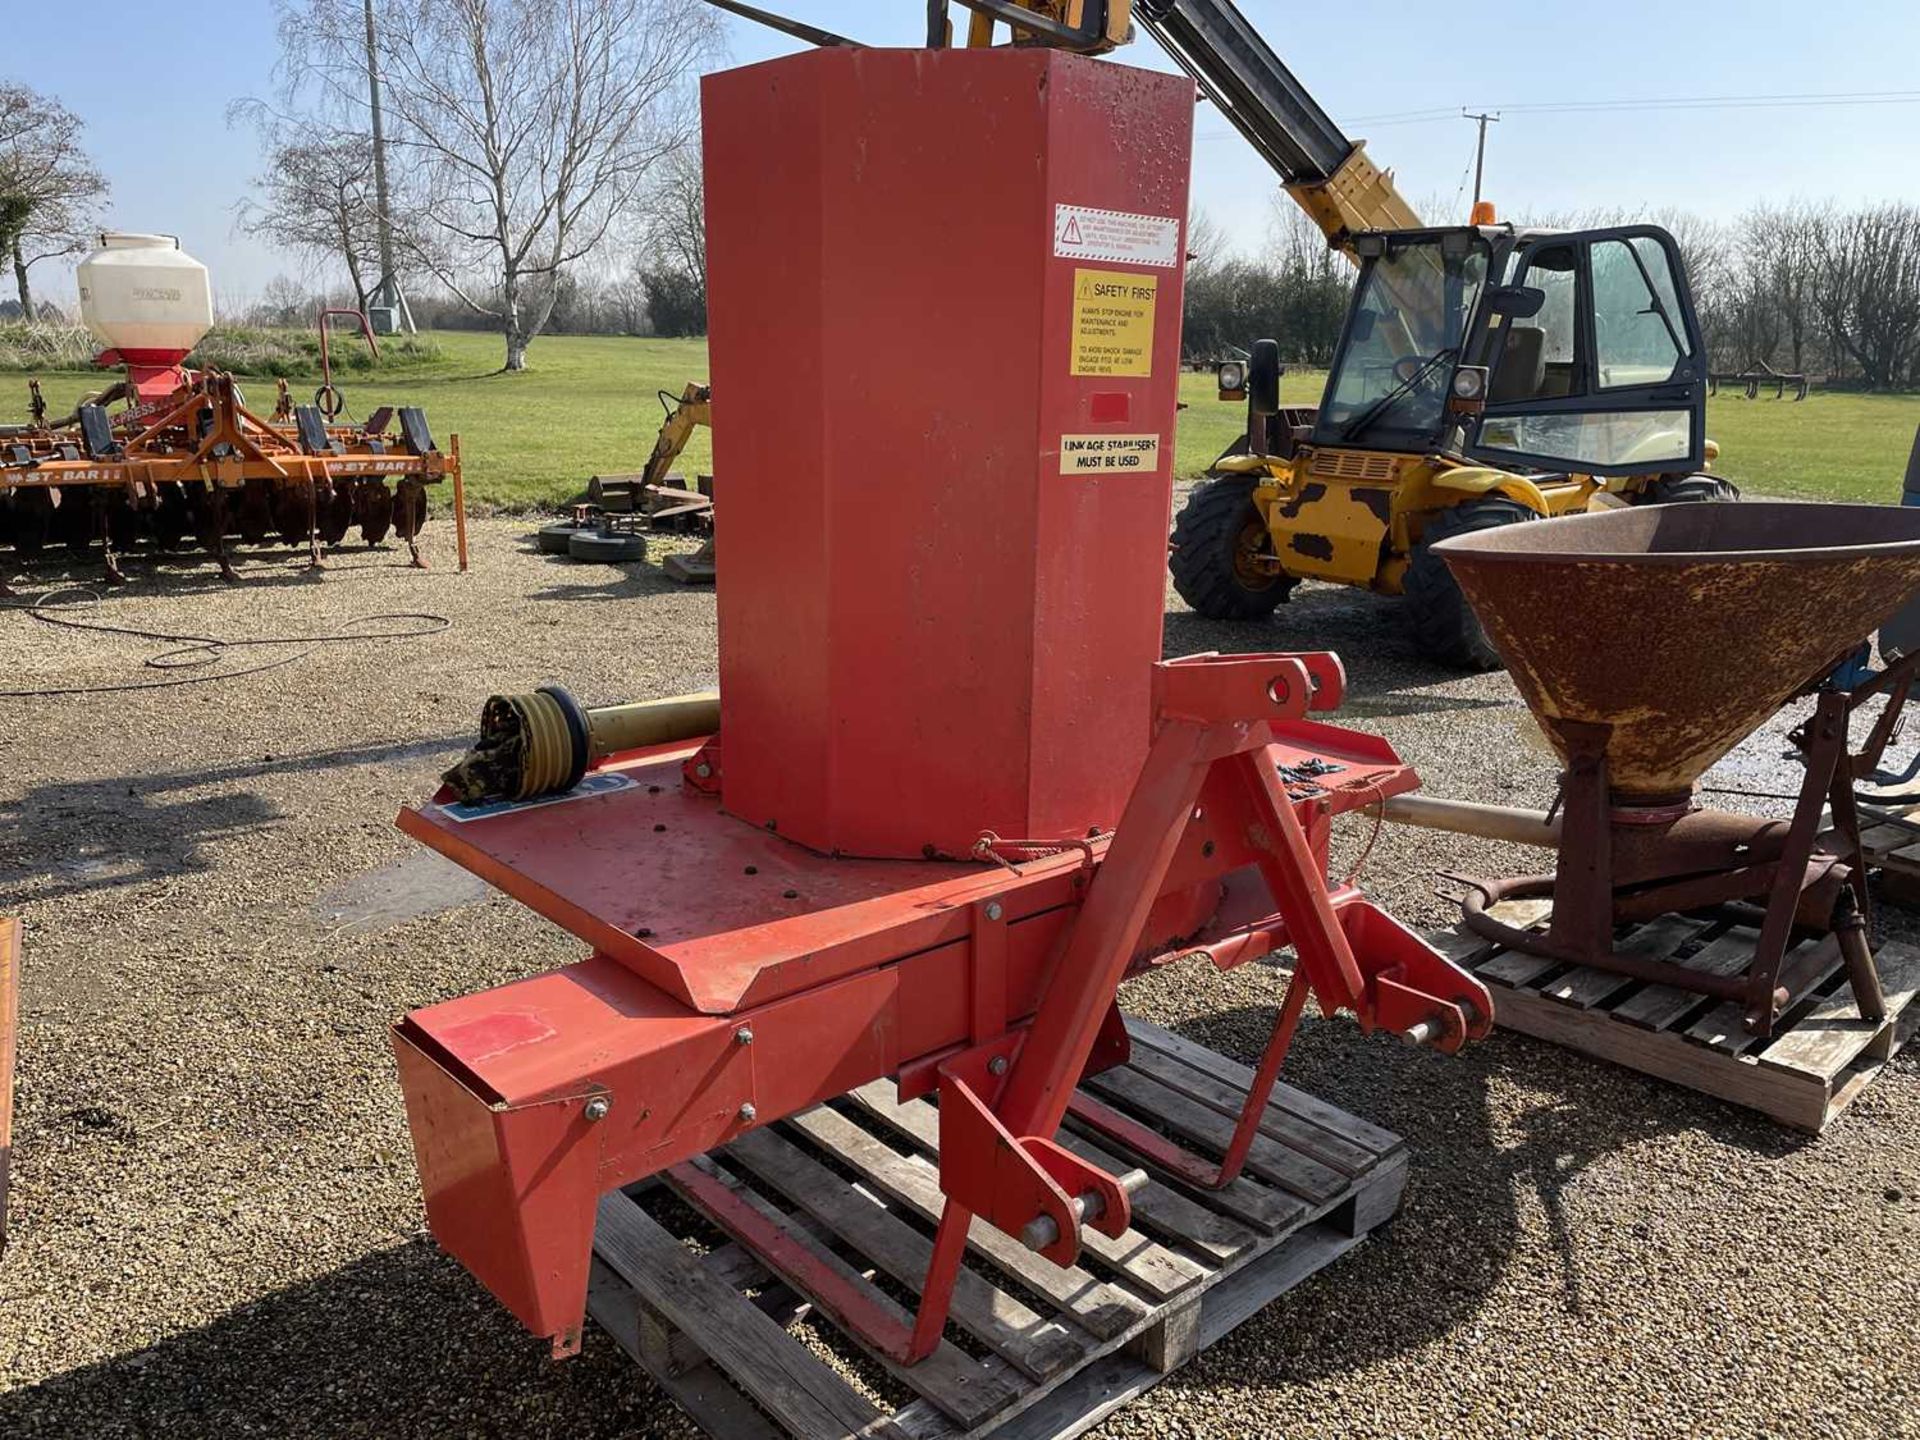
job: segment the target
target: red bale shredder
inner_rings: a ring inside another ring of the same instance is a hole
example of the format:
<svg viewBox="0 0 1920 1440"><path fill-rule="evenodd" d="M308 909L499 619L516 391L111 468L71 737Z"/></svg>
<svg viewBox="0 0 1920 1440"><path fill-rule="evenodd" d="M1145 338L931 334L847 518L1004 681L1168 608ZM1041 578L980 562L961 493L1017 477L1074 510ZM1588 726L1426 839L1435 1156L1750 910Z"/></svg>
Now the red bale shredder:
<svg viewBox="0 0 1920 1440"><path fill-rule="evenodd" d="M719 516L719 729L700 703L584 710L560 689L492 700L464 783L401 815L402 827L593 946L581 963L408 1014L392 1032L433 1235L560 1356L580 1347L598 1201L658 1172L737 1235L755 1236L755 1216L686 1161L882 1076L904 1097L938 1095L942 1213L912 1323L865 1305L831 1269L799 1276L816 1302L881 1352L909 1364L939 1342L973 1216L1063 1265L1078 1256L1084 1227L1121 1234L1138 1174L1111 1175L1056 1142L1067 1113L1192 1184L1225 1185L1238 1173L1305 1001L1449 1053L1490 1025L1487 991L1353 888L1326 883L1332 820L1419 783L1385 741L1308 718L1341 703L1344 672L1331 653L1160 658L1194 90L1189 80L1040 49L888 51L838 47L722 73L703 82L716 461L728 478ZM1290 946L1298 963L1231 1147L1209 1160L1074 1093L1080 1078L1126 1060L1120 984L1170 959L1204 955L1223 968Z"/></svg>

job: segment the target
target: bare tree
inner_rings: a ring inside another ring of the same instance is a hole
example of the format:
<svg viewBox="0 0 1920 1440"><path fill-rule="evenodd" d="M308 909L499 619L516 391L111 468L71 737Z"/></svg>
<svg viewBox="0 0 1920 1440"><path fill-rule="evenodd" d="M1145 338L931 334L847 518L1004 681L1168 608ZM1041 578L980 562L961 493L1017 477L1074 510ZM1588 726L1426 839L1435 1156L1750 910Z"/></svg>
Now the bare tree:
<svg viewBox="0 0 1920 1440"><path fill-rule="evenodd" d="M663 161L689 144L695 128L688 76L711 50L718 33L712 12L697 0L390 0L380 11L375 46L396 170L408 170L419 188L412 207L418 224L399 227L395 241L473 310L497 320L505 340L505 369L524 369L527 349L552 314L563 272L594 250ZM294 91L311 85L335 108L366 92L367 51L363 0L282 0L282 38Z"/></svg>
<svg viewBox="0 0 1920 1440"><path fill-rule="evenodd" d="M82 148L83 122L56 99L15 83L0 83L0 248L12 264L23 319L34 318L29 272L40 261L83 250L109 186Z"/></svg>
<svg viewBox="0 0 1920 1440"><path fill-rule="evenodd" d="M1904 204L1887 204L1832 217L1816 234L1818 265L1812 287L1813 298L1836 358L1844 355L1855 362L1866 385L1873 389L1891 388L1907 380L1920 362L1920 209Z"/></svg>
<svg viewBox="0 0 1920 1440"><path fill-rule="evenodd" d="M680 271L692 281L703 298L707 287L707 250L702 160L696 143L668 155L659 166L659 181L652 187L645 236L656 262Z"/></svg>
<svg viewBox="0 0 1920 1440"><path fill-rule="evenodd" d="M364 310L380 277L378 219L370 135L343 129L325 129L276 116L257 101L244 101L232 113L252 118L259 127L268 167L252 180L254 195L238 207L239 228L324 265L339 264L347 274L358 308Z"/></svg>
<svg viewBox="0 0 1920 1440"><path fill-rule="evenodd" d="M1218 268L1232 251L1225 230L1208 212L1197 207L1190 212L1187 230L1187 272L1189 276L1208 274Z"/></svg>

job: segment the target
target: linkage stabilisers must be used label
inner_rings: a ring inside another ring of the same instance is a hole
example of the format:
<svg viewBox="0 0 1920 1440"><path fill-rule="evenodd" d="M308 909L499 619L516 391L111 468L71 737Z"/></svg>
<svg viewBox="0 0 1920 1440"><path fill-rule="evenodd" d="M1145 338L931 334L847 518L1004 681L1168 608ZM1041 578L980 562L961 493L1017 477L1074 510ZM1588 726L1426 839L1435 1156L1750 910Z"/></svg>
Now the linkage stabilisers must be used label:
<svg viewBox="0 0 1920 1440"><path fill-rule="evenodd" d="M1151 473L1158 469L1160 438L1157 434L1081 434L1061 436L1061 475L1104 473Z"/></svg>

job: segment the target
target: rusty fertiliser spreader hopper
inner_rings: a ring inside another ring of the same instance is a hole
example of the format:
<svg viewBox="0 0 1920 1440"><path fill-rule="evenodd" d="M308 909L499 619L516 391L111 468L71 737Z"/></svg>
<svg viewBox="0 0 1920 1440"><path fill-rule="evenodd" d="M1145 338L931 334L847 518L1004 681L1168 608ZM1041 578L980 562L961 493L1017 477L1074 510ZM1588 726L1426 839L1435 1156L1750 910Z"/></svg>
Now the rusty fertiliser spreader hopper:
<svg viewBox="0 0 1920 1440"><path fill-rule="evenodd" d="M1560 850L1555 875L1473 882L1463 907L1468 928L1507 947L1740 1003L1751 1034L1769 1036L1789 998L1840 954L1863 1021L1884 1017L1880 985L1868 946L1866 869L1853 793L1860 767L1849 753L1848 717L1871 692L1902 703L1916 667L1912 658L1892 664L1869 691L1819 693L1811 720L1795 734L1807 767L1791 822L1699 807L1698 777L1895 613L1920 586L1920 511L1875 506L1746 503L1625 509L1530 524L1448 541L1439 546L1533 714L1564 762L1556 817L1538 816L1538 831ZM1741 912L1759 931L1751 963L1742 973L1722 974L1615 950L1616 926L1718 908ZM1544 933L1503 923L1487 912L1500 901L1552 896L1551 926Z"/></svg>
<svg viewBox="0 0 1920 1440"><path fill-rule="evenodd" d="M719 700L688 700L664 729L635 708L587 712L556 688L490 703L485 759L401 817L402 828L584 939L594 954L572 966L408 1014L393 1035L433 1235L558 1355L579 1348L596 1253L649 1305L683 1317L708 1306L677 1282L651 1281L630 1186L656 1175L895 1373L960 1376L961 1406L1005 1366L966 1357L944 1335L983 1283L963 1262L982 1236L1052 1274L1127 1230L1143 1182L1227 1194L1272 1143L1261 1136L1277 1072L1307 1001L1447 1054L1490 1027L1488 992L1326 867L1335 817L1419 783L1384 741L1311 718L1339 705L1345 676L1332 654L1160 657L1193 93L1191 82L1039 49L822 50L706 77L703 93L715 393L756 397L757 421L718 431L730 577L719 593ZM938 1096L938 1173L926 1172L931 1234L898 1232L918 1298L902 1305L754 1191L716 1179L717 1167L787 1144L814 1108L886 1078L903 1102ZM1289 944L1299 958L1261 1064L1205 1154L1077 1088L1129 1061L1121 982L1180 958L1235 966ZM1094 270L1138 302L1122 360L1087 356ZM787 1340L776 1328L767 1342L730 1343L735 1379L774 1416L793 1398L760 1366ZM930 339L909 365L873 365L871 336L910 306ZM1026 257L978 287L955 281L985 254ZM1123 1159L1097 1164L1062 1126L1068 1117ZM1097 225L1102 259L1070 254L1072 238ZM1121 465L1083 463L1109 433Z"/></svg>

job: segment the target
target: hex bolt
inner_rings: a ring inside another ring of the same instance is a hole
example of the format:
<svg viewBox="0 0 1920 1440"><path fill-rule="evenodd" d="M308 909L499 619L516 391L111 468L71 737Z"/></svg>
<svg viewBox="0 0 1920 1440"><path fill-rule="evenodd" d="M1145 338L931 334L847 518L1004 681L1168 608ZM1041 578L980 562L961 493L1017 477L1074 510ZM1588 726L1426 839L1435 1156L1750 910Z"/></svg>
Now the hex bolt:
<svg viewBox="0 0 1920 1440"><path fill-rule="evenodd" d="M712 774L712 769L709 763L703 762L695 766L695 773L698 778L703 779L711 778Z"/></svg>
<svg viewBox="0 0 1920 1440"><path fill-rule="evenodd" d="M989 1072L996 1076L1004 1075L1010 1066L1007 1057L1002 1055L993 1057L988 1064Z"/></svg>
<svg viewBox="0 0 1920 1440"><path fill-rule="evenodd" d="M757 1117L757 1109L751 1101L740 1104L736 1117L743 1123L751 1123Z"/></svg>
<svg viewBox="0 0 1920 1440"><path fill-rule="evenodd" d="M1002 905L996 901L988 904L985 908L985 917L990 921L999 922L1003 917L1004 912Z"/></svg>
<svg viewBox="0 0 1920 1440"><path fill-rule="evenodd" d="M752 1044L754 1039L754 1034L751 1026L743 1025L735 1030L733 1037L737 1044L744 1046Z"/></svg>
<svg viewBox="0 0 1920 1440"><path fill-rule="evenodd" d="M596 1122L604 1119L610 1110L610 1100L604 1096L596 1096L588 1101L583 1112L586 1119L591 1122Z"/></svg>

